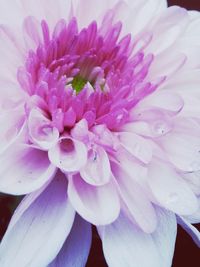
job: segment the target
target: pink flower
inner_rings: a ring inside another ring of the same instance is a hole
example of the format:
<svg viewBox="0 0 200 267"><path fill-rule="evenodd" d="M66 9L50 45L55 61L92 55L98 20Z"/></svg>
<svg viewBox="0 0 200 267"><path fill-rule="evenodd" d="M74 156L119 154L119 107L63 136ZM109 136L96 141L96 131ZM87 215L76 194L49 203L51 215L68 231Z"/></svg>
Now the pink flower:
<svg viewBox="0 0 200 267"><path fill-rule="evenodd" d="M167 9L166 0L128 0L124 1L110 0L75 0L71 1L63 0L22 0L8 1L2 0L0 14L2 22L0 29L0 110L0 135L1 139L0 154L0 192L16 195L26 195L14 214L0 247L0 266L43 267L85 266L91 243L91 224L96 225L102 241L105 258L110 267L171 267L176 235L177 222L181 224L193 237L200 246L200 234L191 223L200 222L200 21L199 13L174 6Z"/></svg>

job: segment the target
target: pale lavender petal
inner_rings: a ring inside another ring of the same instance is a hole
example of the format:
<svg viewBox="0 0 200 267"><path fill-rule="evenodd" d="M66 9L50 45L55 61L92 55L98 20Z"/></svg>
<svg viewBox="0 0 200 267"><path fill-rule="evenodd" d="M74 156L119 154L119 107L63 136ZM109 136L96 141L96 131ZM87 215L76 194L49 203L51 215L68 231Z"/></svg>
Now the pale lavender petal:
<svg viewBox="0 0 200 267"><path fill-rule="evenodd" d="M18 208L15 212L13 216L14 223L12 222L3 239L0 246L0 265L5 267L16 266L25 267L29 266L31 267L46 266L54 259L62 247L70 231L73 224L75 213L71 205L68 200L66 191L67 187L67 180L63 174L59 173L48 187L39 195L36 192L27 197L33 199L35 194L37 195L34 201L27 206L23 207L24 203L23 201L19 209L20 217L18 215ZM25 205L29 202L27 199Z"/></svg>
<svg viewBox="0 0 200 267"><path fill-rule="evenodd" d="M128 151L134 156L140 160L145 163L149 163L151 161L152 157L152 149L150 145L147 140L146 140L142 137L136 134L127 132L122 132L120 133L119 134L119 139L121 143L124 147Z"/></svg>
<svg viewBox="0 0 200 267"><path fill-rule="evenodd" d="M148 178L149 176L148 183L150 188L157 202L167 209L168 209L180 215L188 215L194 213L198 208L198 204L197 199L195 195L181 176L177 173L175 171L170 165L168 165L161 161L155 161L150 164L148 171Z"/></svg>
<svg viewBox="0 0 200 267"><path fill-rule="evenodd" d="M1 166L0 167L0 191L5 193L14 194L24 194L29 193L38 189L54 176L56 169L56 167L52 165L48 159L48 156L46 152L36 149L28 145L15 143L7 149L4 153L0 155Z"/></svg>
<svg viewBox="0 0 200 267"><path fill-rule="evenodd" d="M76 215L74 223L70 233L58 255L52 263L47 266L50 267L62 267L66 266L81 267L85 267L89 253L91 245L92 237L91 225L84 220L78 215Z"/></svg>
<svg viewBox="0 0 200 267"><path fill-rule="evenodd" d="M105 184L109 182L111 176L111 172L109 159L107 154L104 149L100 146L95 146L88 151L88 156L87 163L84 167L80 172L81 177L88 183L92 185L96 185L96 186Z"/></svg>
<svg viewBox="0 0 200 267"><path fill-rule="evenodd" d="M63 137L55 146L50 149L48 153L50 161L56 166L62 170L66 172L71 172L78 171L86 164L87 158L87 149L85 145L81 142L73 139L69 137Z"/></svg>
<svg viewBox="0 0 200 267"><path fill-rule="evenodd" d="M140 185L135 181L134 180L129 174L118 165L116 164L112 164L112 171L117 183L119 187L118 189L121 197L126 205L130 213L133 217L135 221L142 230L148 233L154 232L156 228L157 224L157 217L153 206Z"/></svg>
<svg viewBox="0 0 200 267"><path fill-rule="evenodd" d="M180 132L173 132L166 136L161 138L161 144L164 150L172 163L179 169L183 171L195 171L199 170L200 166L200 140L198 135L196 136L190 133L189 134ZM197 129L193 128L198 131L200 129Z"/></svg>
<svg viewBox="0 0 200 267"><path fill-rule="evenodd" d="M32 109L29 115L28 125L30 138L31 138L34 143L34 144L38 145L40 149L45 150L47 150L52 147L57 143L59 137L59 133L57 129L53 127L51 121L45 117L41 110L37 109Z"/></svg>
<svg viewBox="0 0 200 267"><path fill-rule="evenodd" d="M77 212L86 220L93 224L97 225L101 225L108 224L114 221L118 217L120 209L120 204L118 195L117 191L115 187L111 182L105 185L101 186L93 186L88 184L81 178L79 174L69 177L68 193L70 201Z"/></svg>
<svg viewBox="0 0 200 267"><path fill-rule="evenodd" d="M176 228L177 226L175 217L172 213L162 210L157 211L159 223L157 228L153 234L147 234L138 228L133 224L122 214L120 216L114 223L107 226L98 227L99 232L103 243L103 247L104 255L109 266L112 267L136 267L140 266L145 267L167 267L171 266L172 258L174 250L175 241L176 237Z"/></svg>
<svg viewBox="0 0 200 267"><path fill-rule="evenodd" d="M198 210L194 213L188 216L184 216L187 221L189 221L191 224L195 224L200 223L200 197L196 198L198 199Z"/></svg>
<svg viewBox="0 0 200 267"><path fill-rule="evenodd" d="M0 153L2 153L18 138L24 127L25 117L23 113L23 106L18 106L12 109L4 110L4 112L1 111L0 120L0 126L1 124L0 131L0 141L1 139ZM7 101L4 101L4 105L6 105L6 102ZM7 103L9 106L10 104L11 103Z"/></svg>

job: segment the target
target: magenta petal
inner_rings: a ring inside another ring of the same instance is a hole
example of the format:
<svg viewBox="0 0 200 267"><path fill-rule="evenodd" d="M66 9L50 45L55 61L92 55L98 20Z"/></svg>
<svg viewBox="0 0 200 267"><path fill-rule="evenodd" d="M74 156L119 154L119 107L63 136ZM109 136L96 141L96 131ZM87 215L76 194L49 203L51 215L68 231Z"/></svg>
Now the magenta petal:
<svg viewBox="0 0 200 267"><path fill-rule="evenodd" d="M37 196L34 202L30 203L28 207L23 207L24 203L27 205L28 201L22 202L13 216L14 223L12 222L2 240L0 247L0 265L5 267L16 266L25 267L30 266L34 267L42 266L46 266L56 257L69 233L73 224L75 214L73 209L68 200L66 192L67 184L67 180L63 174L59 173L51 184L38 196L37 192L29 195L25 198L34 198L35 193ZM18 216L18 211L20 212L20 216ZM18 219L15 219L16 215Z"/></svg>
<svg viewBox="0 0 200 267"><path fill-rule="evenodd" d="M119 198L115 186L111 182L105 185L101 186L93 186L88 184L81 178L79 174L69 177L68 193L70 200L73 206L78 213L86 220L93 224L98 225L102 225L107 224L113 222L117 218L119 214L120 208Z"/></svg>
<svg viewBox="0 0 200 267"><path fill-rule="evenodd" d="M138 266L147 267L167 267L171 266L172 259L173 255L176 236L177 225L175 216L171 213L163 210L157 210L157 213L159 220L158 226L154 233L150 234L147 234L135 226L122 214L119 217L115 222L107 226L102 226L98 227L99 232L102 240L103 246L104 255L109 266L120 267L140 267Z"/></svg>
<svg viewBox="0 0 200 267"><path fill-rule="evenodd" d="M47 153L34 148L28 145L17 144L15 143L7 149L4 153L0 155L1 166L0 167L0 191L6 193L19 195L20 194L26 194L38 189L54 176L56 169L56 167L52 165L48 159Z"/></svg>
<svg viewBox="0 0 200 267"><path fill-rule="evenodd" d="M50 267L62 267L66 266L81 267L85 267L89 253L91 245L92 237L91 225L84 220L78 215L76 215L74 223L70 233L65 242L62 248L59 253L55 259L52 263L47 266Z"/></svg>

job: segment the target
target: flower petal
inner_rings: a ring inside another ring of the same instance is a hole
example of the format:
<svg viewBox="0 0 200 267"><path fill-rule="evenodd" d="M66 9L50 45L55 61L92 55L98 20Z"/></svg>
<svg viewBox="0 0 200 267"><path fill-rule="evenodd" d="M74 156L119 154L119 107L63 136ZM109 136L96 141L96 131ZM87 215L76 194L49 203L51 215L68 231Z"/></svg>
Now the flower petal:
<svg viewBox="0 0 200 267"><path fill-rule="evenodd" d="M42 186L55 175L56 167L51 164L48 159L47 153L43 151L38 150L28 145L17 144L15 143L7 149L4 153L0 155L1 166L0 167L0 191L6 193L19 195L22 194L26 194L34 191Z"/></svg>
<svg viewBox="0 0 200 267"><path fill-rule="evenodd" d="M172 132L165 136L164 136L160 139L162 148L164 149L171 162L179 169L183 171L191 172L192 171L199 171L200 169L200 141L199 136L193 136L192 132L188 134L183 132Z"/></svg>
<svg viewBox="0 0 200 267"><path fill-rule="evenodd" d="M81 267L85 267L89 253L91 245L92 237L91 227L90 224L85 221L78 215L76 215L74 223L71 231L58 255L52 263L47 266L50 267L62 267L66 266Z"/></svg>
<svg viewBox="0 0 200 267"><path fill-rule="evenodd" d="M78 171L86 164L87 158L87 149L85 145L81 142L73 139L69 137L64 137L60 139L60 140L55 146L50 149L48 153L50 161L56 166L62 170L66 172L71 172Z"/></svg>
<svg viewBox="0 0 200 267"><path fill-rule="evenodd" d="M140 266L145 267L167 267L171 266L172 256L173 258L174 247L176 235L176 220L175 216L171 213L163 210L164 211L158 211L159 220L159 224L156 230L153 234L147 234L145 233L135 226L122 214L120 216L114 223L107 226L102 226L98 227L103 244L104 255L109 266L112 267L136 267Z"/></svg>
<svg viewBox="0 0 200 267"><path fill-rule="evenodd" d="M198 205L197 198L189 187L186 183L175 171L171 166L167 164L160 161L154 161L149 165L148 172L148 180L149 186L155 198L161 205L170 210L178 214L183 215L188 215L194 213L198 209Z"/></svg>
<svg viewBox="0 0 200 267"><path fill-rule="evenodd" d="M6 111L1 111L0 120L0 126L1 124L0 133L0 137L1 143L0 150L0 154L6 150L16 139L19 136L23 129L24 121L25 123L25 118L22 112L22 107L16 107L18 108L8 110Z"/></svg>
<svg viewBox="0 0 200 267"><path fill-rule="evenodd" d="M145 163L149 163L151 161L152 155L152 150L147 140L146 140L142 137L133 133L127 132L120 132L118 135L119 138L121 143L127 151L128 151L134 156L140 160Z"/></svg>
<svg viewBox="0 0 200 267"><path fill-rule="evenodd" d="M24 267L28 266L32 267L45 266L53 260L61 248L71 229L74 219L75 213L68 200L66 192L67 186L67 180L60 172L50 185L49 185L21 215L13 226L9 227L4 237L0 246L0 265L5 267L16 266ZM13 217L18 216L18 208L13 216ZM26 198L32 198L32 194ZM23 206L23 201L21 205Z"/></svg>
<svg viewBox="0 0 200 267"><path fill-rule="evenodd" d="M88 183L95 186L103 185L109 182L111 176L111 172L109 159L107 154L104 149L100 146L95 146L88 151L88 156L87 163L84 167L80 172L81 177Z"/></svg>
<svg viewBox="0 0 200 267"><path fill-rule="evenodd" d="M32 109L29 115L28 125L29 129L29 134L33 142L37 145L42 149L47 150L53 146L57 143L59 137L59 133L58 130L51 125L51 121L46 118L38 109Z"/></svg>
<svg viewBox="0 0 200 267"><path fill-rule="evenodd" d="M146 232L149 233L153 232L155 230L157 223L157 218L153 207L150 201L147 197L145 193L139 185L129 176L127 172L123 170L120 166L116 164L112 164L112 171L118 185L120 194L128 209L131 214L141 229Z"/></svg>
<svg viewBox="0 0 200 267"><path fill-rule="evenodd" d="M108 224L115 220L119 216L120 206L118 195L114 185L111 182L105 185L96 187L88 184L81 178L79 174L69 177L68 194L71 202L76 211L86 220L93 224L97 225L101 225Z"/></svg>

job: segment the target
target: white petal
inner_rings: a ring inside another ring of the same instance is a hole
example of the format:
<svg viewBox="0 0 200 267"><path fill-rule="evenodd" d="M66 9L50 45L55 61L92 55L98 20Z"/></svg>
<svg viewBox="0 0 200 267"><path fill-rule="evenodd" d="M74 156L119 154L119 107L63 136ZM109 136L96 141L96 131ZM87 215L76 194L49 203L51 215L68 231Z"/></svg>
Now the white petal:
<svg viewBox="0 0 200 267"><path fill-rule="evenodd" d="M8 111L1 111L0 120L0 137L1 143L0 150L0 154L3 152L15 141L22 131L24 127L25 117L23 113L22 107L21 106L16 108L7 110Z"/></svg>
<svg viewBox="0 0 200 267"><path fill-rule="evenodd" d="M112 222L117 218L119 214L120 208L119 198L115 186L111 182L105 185L96 187L88 184L77 174L72 177L69 177L68 193L71 202L76 211L86 220L93 224L97 225L101 225L108 224Z"/></svg>
<svg viewBox="0 0 200 267"><path fill-rule="evenodd" d="M188 171L188 172L200 170L200 140L198 135L194 137L192 130L189 131L192 131L188 134L189 133L179 132L172 132L160 138L160 142L162 147L165 151L171 162L179 169L183 171Z"/></svg>
<svg viewBox="0 0 200 267"><path fill-rule="evenodd" d="M145 192L143 192L142 188L136 183L132 177L118 165L116 164L112 164L112 171L118 185L120 194L128 209L135 221L144 232L150 233L154 231L156 227L157 223L157 218L153 207L150 201L147 197Z"/></svg>
<svg viewBox="0 0 200 267"><path fill-rule="evenodd" d="M185 219L192 224L195 224L200 223L200 197L198 197L198 205L199 203L198 208L198 210L194 213L188 216L184 216Z"/></svg>
<svg viewBox="0 0 200 267"><path fill-rule="evenodd" d="M58 130L51 125L51 121L46 118L38 109L32 109L29 115L28 124L29 130L29 134L33 142L37 145L42 149L47 150L53 146L57 143L59 137L59 133Z"/></svg>
<svg viewBox="0 0 200 267"><path fill-rule="evenodd" d="M0 169L0 191L5 193L14 194L26 194L36 190L45 184L49 180L54 176L56 169L53 165L49 162L47 153L34 148L27 145L17 144L15 143L7 149L4 153L0 155L0 160L1 164Z"/></svg>
<svg viewBox="0 0 200 267"><path fill-rule="evenodd" d="M146 140L142 137L133 133L125 132L120 132L118 135L119 139L121 143L127 151L128 151L134 156L140 160L145 163L149 163L151 161L152 155L152 150L147 140Z"/></svg>
<svg viewBox="0 0 200 267"><path fill-rule="evenodd" d="M60 140L55 146L50 149L48 153L50 161L56 166L62 170L66 172L71 172L78 171L86 164L87 160L87 149L85 145L81 142L73 139L69 137L64 137L60 139Z"/></svg>
<svg viewBox="0 0 200 267"><path fill-rule="evenodd" d="M167 267L171 266L171 263L173 254L176 235L176 221L175 216L171 213L164 211L158 211L159 220L159 224L156 230L153 234L147 234L145 233L135 226L122 214L120 216L114 223L107 226L98 227L102 241L104 254L107 262L110 267L162 267Z"/></svg>
<svg viewBox="0 0 200 267"><path fill-rule="evenodd" d="M34 267L45 266L53 260L61 248L71 229L74 219L75 213L68 200L66 192L67 188L67 181L63 174L59 174L49 186L37 197L33 203L30 203L29 207L20 207L20 213L20 218L18 215L18 208L13 216L15 223L9 227L4 237L0 246L0 265L6 267L14 266L27 267L27 266ZM32 198L35 193L32 194L26 198ZM25 212L21 212L23 208ZM25 204L22 201L22 206ZM17 220L14 219L17 215Z"/></svg>
<svg viewBox="0 0 200 267"><path fill-rule="evenodd" d="M198 208L197 198L189 187L186 183L175 171L171 166L167 164L160 161L154 161L149 165L148 172L148 180L149 186L156 200L164 207L178 214L183 215L188 215L194 213Z"/></svg>
<svg viewBox="0 0 200 267"><path fill-rule="evenodd" d="M96 186L105 184L109 182L111 176L111 172L109 159L107 154L104 149L100 146L95 146L88 151L88 156L87 163L84 167L80 172L81 177L88 183L92 185L96 185Z"/></svg>
<svg viewBox="0 0 200 267"><path fill-rule="evenodd" d="M127 1L132 7L132 17L130 17L129 23L133 22L132 23L131 32L135 35L139 33L141 31L148 25L149 25L151 21L155 18L156 15L167 7L167 2L164 0L150 0L140 1L142 0L133 1L127 0Z"/></svg>
<svg viewBox="0 0 200 267"><path fill-rule="evenodd" d="M65 242L61 250L58 255L52 263L47 266L50 267L62 267L66 266L81 267L85 267L89 253L91 245L92 237L91 225L85 221L78 215L76 215L74 223L70 233Z"/></svg>

